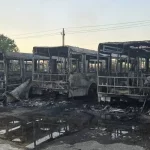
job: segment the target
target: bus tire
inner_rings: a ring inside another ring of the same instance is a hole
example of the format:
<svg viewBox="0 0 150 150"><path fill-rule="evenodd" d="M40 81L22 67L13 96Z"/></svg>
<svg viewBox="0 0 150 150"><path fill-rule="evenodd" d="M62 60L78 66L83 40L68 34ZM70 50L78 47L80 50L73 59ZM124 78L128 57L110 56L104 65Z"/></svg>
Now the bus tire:
<svg viewBox="0 0 150 150"><path fill-rule="evenodd" d="M88 98L95 100L97 100L97 85L94 83L92 83L89 88L88 91Z"/></svg>

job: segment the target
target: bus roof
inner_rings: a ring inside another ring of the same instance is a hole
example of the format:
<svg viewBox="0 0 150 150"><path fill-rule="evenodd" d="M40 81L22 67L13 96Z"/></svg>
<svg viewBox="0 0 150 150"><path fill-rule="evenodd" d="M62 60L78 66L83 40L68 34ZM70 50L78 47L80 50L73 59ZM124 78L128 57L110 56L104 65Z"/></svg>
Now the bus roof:
<svg viewBox="0 0 150 150"><path fill-rule="evenodd" d="M68 55L68 52L69 48L72 52L79 53L84 53L88 55L95 55L95 56L97 55L97 51L95 50L93 50L82 48L77 47L73 46L64 46L48 47L40 47L36 46L34 47L33 48L33 53L35 54L39 54L44 56L48 56L50 54L48 53L53 53L54 55L58 55L58 51L63 53L67 55L66 56Z"/></svg>
<svg viewBox="0 0 150 150"><path fill-rule="evenodd" d="M28 60L32 60L33 56L34 55L30 53L26 53L14 52L6 52L5 54L5 58L10 59L21 59ZM48 60L50 58L47 57L36 55L35 58L36 59Z"/></svg>
<svg viewBox="0 0 150 150"><path fill-rule="evenodd" d="M141 57L150 57L150 41L128 41L126 42L112 42L100 43L98 47L98 50L100 53L111 54L111 53L124 55L130 55L132 57L140 56Z"/></svg>

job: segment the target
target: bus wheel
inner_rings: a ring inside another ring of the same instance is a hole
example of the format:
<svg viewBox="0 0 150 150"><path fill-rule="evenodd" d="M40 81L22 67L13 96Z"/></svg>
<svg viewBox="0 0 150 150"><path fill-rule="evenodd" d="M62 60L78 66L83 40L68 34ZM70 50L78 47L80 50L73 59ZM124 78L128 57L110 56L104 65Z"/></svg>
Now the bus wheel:
<svg viewBox="0 0 150 150"><path fill-rule="evenodd" d="M94 83L93 82L89 88L88 93L88 98L92 99L93 100L97 100L97 85Z"/></svg>

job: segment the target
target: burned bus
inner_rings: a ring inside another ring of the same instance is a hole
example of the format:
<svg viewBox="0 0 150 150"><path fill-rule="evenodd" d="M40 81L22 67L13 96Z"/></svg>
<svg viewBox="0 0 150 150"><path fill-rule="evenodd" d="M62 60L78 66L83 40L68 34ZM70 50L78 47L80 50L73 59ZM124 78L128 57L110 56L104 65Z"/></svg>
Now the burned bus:
<svg viewBox="0 0 150 150"><path fill-rule="evenodd" d="M97 60L97 52L93 50L90 50L76 47L68 46L60 46L58 47L34 47L33 50L33 61L34 61L32 81L36 85L34 90L32 91L38 91L38 93L42 92L42 90L48 90L53 91L57 93L67 95L67 97L71 97L86 96L86 95L93 96L97 95L97 65L98 67ZM48 56L49 58L49 62L45 63L45 70L40 70L38 69L39 61L35 61L34 58L37 55L44 56ZM101 66L102 71L103 67L102 62L99 62Z"/></svg>
<svg viewBox="0 0 150 150"><path fill-rule="evenodd" d="M98 68L98 96L99 100L104 99L116 98L121 99L125 98L135 100L140 100L142 101L149 97L150 91L150 41L131 41L129 42L116 42L100 43L98 49L98 55L102 55L100 54L102 53L108 56L107 57L106 70L103 71ZM99 63L99 58L98 61Z"/></svg>
<svg viewBox="0 0 150 150"><path fill-rule="evenodd" d="M7 91L10 91L14 89L24 82L28 79L32 79L32 59L33 55L28 53L9 52L4 53L2 52L0 52L0 53L0 99L2 98L2 94ZM37 56L36 59L48 59L45 57Z"/></svg>

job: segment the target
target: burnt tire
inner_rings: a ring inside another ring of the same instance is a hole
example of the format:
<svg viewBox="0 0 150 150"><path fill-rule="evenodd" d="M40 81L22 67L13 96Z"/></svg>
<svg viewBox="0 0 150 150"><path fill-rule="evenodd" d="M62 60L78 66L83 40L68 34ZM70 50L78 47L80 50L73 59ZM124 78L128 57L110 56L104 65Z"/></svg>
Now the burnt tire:
<svg viewBox="0 0 150 150"><path fill-rule="evenodd" d="M97 85L95 83L91 84L91 86L89 87L88 94L88 98L89 98L93 100L97 100L97 96L98 98L97 93Z"/></svg>

